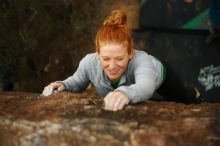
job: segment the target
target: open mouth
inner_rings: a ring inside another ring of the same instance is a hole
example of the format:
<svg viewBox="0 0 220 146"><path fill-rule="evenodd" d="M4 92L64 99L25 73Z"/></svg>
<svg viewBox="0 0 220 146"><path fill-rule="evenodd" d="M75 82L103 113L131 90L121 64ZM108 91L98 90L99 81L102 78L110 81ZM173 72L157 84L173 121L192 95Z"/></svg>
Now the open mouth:
<svg viewBox="0 0 220 146"><path fill-rule="evenodd" d="M115 70L111 70L108 72L112 75L116 75L118 73L119 69Z"/></svg>

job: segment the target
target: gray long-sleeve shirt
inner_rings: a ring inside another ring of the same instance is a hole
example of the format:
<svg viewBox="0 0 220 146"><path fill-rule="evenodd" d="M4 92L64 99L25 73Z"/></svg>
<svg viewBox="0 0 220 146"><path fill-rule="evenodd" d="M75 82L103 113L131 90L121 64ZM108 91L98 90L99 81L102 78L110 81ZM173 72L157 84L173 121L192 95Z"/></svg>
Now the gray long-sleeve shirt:
<svg viewBox="0 0 220 146"><path fill-rule="evenodd" d="M157 59L143 51L135 50L133 57L129 61L127 68L123 74L120 79L119 87L115 89L112 87L110 82L107 76L104 71L99 59L97 53L93 53L86 56L81 60L78 68L74 74L68 78L61 82L66 86L66 90L70 91L79 92L83 90L88 86L90 82L95 86L96 90L101 96L105 96L110 92L116 90L122 91L128 95L130 103L136 103L141 102L148 99L152 96L154 92L161 84L163 80L163 65Z"/></svg>

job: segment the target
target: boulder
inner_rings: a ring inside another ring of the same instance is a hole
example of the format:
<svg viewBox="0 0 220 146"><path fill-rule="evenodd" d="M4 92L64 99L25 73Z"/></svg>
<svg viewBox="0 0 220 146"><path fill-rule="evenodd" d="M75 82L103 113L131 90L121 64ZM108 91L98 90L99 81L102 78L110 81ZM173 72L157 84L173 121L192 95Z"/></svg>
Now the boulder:
<svg viewBox="0 0 220 146"><path fill-rule="evenodd" d="M89 92L78 93L62 92L46 97L40 96L40 94L24 92L0 92L0 145L21 146L108 146L199 146L216 146L220 145L220 103L204 103L195 105L193 104L186 105L186 104L162 101L156 101L150 100L143 103L126 106L123 110L115 112L104 110L103 98Z"/></svg>

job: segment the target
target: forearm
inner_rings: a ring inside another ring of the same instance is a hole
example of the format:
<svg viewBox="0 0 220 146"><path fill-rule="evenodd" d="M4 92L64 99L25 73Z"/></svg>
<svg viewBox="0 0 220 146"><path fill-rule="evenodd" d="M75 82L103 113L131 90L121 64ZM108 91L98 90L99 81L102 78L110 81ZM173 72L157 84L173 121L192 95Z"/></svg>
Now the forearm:
<svg viewBox="0 0 220 146"><path fill-rule="evenodd" d="M87 89L85 88L89 85L89 81L85 80L81 80L77 79L73 76L71 76L66 79L62 81L56 81L59 82L63 84L64 84L65 88L65 90L75 92L79 92L85 89Z"/></svg>
<svg viewBox="0 0 220 146"><path fill-rule="evenodd" d="M151 98L155 90L155 86L153 82L151 83L144 82L142 83L135 84L128 86L122 86L116 89L117 91L121 91L127 94L129 99L129 103L137 103L145 101Z"/></svg>

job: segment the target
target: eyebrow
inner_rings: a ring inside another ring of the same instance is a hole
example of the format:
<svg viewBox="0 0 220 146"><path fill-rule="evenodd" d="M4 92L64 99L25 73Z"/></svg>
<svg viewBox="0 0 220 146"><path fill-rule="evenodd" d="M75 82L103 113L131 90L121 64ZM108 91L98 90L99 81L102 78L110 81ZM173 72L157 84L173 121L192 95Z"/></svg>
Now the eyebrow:
<svg viewBox="0 0 220 146"><path fill-rule="evenodd" d="M123 58L125 56L121 55L123 56L116 56L116 58ZM109 58L109 56L100 56L103 57Z"/></svg>
<svg viewBox="0 0 220 146"><path fill-rule="evenodd" d="M108 58L108 56L102 56L100 57Z"/></svg>

